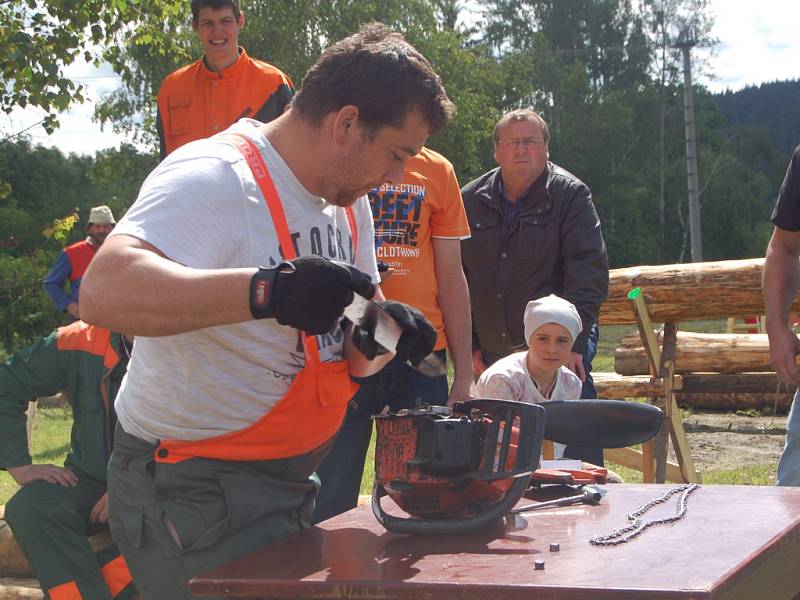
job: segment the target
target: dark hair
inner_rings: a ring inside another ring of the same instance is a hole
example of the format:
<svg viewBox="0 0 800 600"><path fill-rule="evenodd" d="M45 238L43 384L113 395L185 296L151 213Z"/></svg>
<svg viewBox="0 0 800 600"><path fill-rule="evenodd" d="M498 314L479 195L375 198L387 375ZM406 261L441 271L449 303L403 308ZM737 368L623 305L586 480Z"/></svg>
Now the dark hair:
<svg viewBox="0 0 800 600"><path fill-rule="evenodd" d="M192 23L196 26L199 21L199 13L202 8L209 7L215 10L222 9L229 6L233 11L234 17L238 20L241 14L240 9L239 0L191 0Z"/></svg>
<svg viewBox="0 0 800 600"><path fill-rule="evenodd" d="M497 145L501 128L510 122L527 121L535 122L539 124L545 144L549 144L550 136L549 128L546 122L538 113L531 109L527 108L522 108L507 113L500 118L493 129L492 136L493 145Z"/></svg>
<svg viewBox="0 0 800 600"><path fill-rule="evenodd" d="M292 108L302 119L318 125L326 115L348 105L355 105L359 111L359 121L372 131L384 126L401 127L411 109L417 109L430 125L431 133L436 133L445 125L454 110L438 76L425 58L399 34L380 23L368 23L356 33L328 47L307 73L300 89L292 100Z"/></svg>

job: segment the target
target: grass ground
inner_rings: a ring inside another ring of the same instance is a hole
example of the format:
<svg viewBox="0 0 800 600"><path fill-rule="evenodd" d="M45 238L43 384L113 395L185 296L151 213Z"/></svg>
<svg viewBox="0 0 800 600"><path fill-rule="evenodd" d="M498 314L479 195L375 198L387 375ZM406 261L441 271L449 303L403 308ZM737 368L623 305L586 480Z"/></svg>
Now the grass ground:
<svg viewBox="0 0 800 600"><path fill-rule="evenodd" d="M69 447L69 435L71 424L71 410L66 408L41 408L38 412L32 437L32 458L35 463L47 463L62 465ZM775 463L752 465L733 470L712 470L703 472L703 482L712 484L774 485ZM613 371L613 353L622 337L636 332L635 327L617 326L602 327L598 353L593 363L594 371ZM698 321L681 324L681 329L686 331L709 332L725 332L725 323L721 321ZM361 494L370 494L373 481L374 437L370 447L361 488ZM3 470L0 474L0 504L5 504L16 488L15 481ZM641 482L641 473L616 465L607 465L621 474L626 482Z"/></svg>

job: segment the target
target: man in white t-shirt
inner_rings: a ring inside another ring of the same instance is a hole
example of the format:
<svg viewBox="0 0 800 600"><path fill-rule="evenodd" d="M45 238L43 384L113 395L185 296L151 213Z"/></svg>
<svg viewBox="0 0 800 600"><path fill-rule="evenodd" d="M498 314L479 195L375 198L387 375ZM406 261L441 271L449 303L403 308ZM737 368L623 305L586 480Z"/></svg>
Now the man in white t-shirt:
<svg viewBox="0 0 800 600"><path fill-rule="evenodd" d="M453 108L429 63L401 37L376 23L330 47L308 73L290 111L268 124L242 120L218 136L188 144L172 153L145 181L137 200L93 262L82 286L82 316L88 321L139 336L131 362L115 404L119 420L109 471L110 521L113 534L144 598L190 598L189 577L307 527L317 487L313 472L327 450L355 390L350 377L373 374L386 363L369 330L338 324L354 292L370 296L378 279L372 243L372 221L364 193L401 177L405 164L447 120ZM417 363L434 348L436 333L421 313L400 302L382 302L382 306L404 329L396 351L401 360Z"/></svg>

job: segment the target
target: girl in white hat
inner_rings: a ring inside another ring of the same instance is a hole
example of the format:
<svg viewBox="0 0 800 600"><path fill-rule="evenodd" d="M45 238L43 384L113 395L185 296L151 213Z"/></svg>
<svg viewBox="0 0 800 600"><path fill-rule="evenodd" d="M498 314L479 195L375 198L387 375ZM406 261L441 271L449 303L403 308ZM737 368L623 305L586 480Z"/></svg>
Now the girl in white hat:
<svg viewBox="0 0 800 600"><path fill-rule="evenodd" d="M575 339L582 329L582 322L575 306L566 300L553 294L527 303L524 315L524 331L529 350L512 354L497 361L482 373L476 385L477 397L513 400L537 404L551 400L578 400L581 395L582 384L578 376L565 366L570 354ZM564 451L564 444L554 444L555 458L560 458Z"/></svg>
<svg viewBox="0 0 800 600"><path fill-rule="evenodd" d="M476 385L476 397L513 400L537 404L553 400L580 400L582 384L578 376L566 367L574 341L582 330L582 322L575 306L566 300L553 294L527 303L524 315L524 332L529 348L500 359L483 372ZM622 477L607 468L606 483L623 483ZM565 446L557 442L554 446L554 458L562 458ZM584 462L584 468L594 466Z"/></svg>
<svg viewBox="0 0 800 600"><path fill-rule="evenodd" d="M573 342L582 329L582 322L574 305L554 294L528 302L524 315L524 331L529 350L512 354L496 362L483 373L477 383L477 397L507 399L533 403L539 403L551 400L574 400L580 398L582 383L574 373L564 366L569 358Z"/></svg>

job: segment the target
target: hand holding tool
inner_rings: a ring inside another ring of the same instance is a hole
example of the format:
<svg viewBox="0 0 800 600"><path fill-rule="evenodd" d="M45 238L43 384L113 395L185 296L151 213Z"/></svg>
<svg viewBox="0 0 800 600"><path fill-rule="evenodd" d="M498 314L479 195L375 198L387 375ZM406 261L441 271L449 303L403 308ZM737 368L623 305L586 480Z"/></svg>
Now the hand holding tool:
<svg viewBox="0 0 800 600"><path fill-rule="evenodd" d="M274 268L260 267L251 280L250 293L250 306L253 317L257 319L274 318L281 324L290 326L315 335L331 331L347 305L353 301L354 292L371 299L376 289L369 276L348 265L313 255L282 262Z"/></svg>

